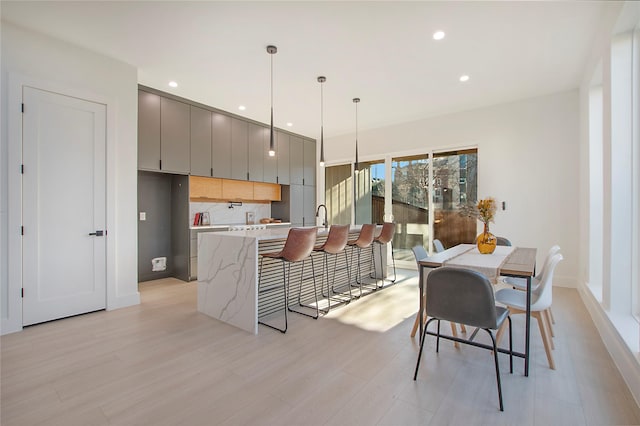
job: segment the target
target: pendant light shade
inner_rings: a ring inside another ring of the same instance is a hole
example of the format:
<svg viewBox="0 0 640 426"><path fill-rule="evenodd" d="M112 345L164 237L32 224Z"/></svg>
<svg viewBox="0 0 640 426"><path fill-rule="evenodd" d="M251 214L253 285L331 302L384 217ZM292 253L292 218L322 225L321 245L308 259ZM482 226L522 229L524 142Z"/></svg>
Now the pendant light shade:
<svg viewBox="0 0 640 426"><path fill-rule="evenodd" d="M275 156L274 128L273 121L273 55L277 53L277 47L272 45L268 45L266 50L271 56L271 70L270 74L271 80L270 79L271 95L271 100L270 123L270 133L269 152L269 156Z"/></svg>
<svg viewBox="0 0 640 426"><path fill-rule="evenodd" d="M360 103L360 98L354 98L353 101L355 105L356 130L355 145L355 159L354 170L357 171L359 170L358 149L358 108L357 108L359 101Z"/></svg>
<svg viewBox="0 0 640 426"><path fill-rule="evenodd" d="M319 76L316 80L320 83L321 93L321 126L320 149L320 157L319 166L324 168L325 163L324 156L324 152L323 129L323 85L327 78L323 76Z"/></svg>

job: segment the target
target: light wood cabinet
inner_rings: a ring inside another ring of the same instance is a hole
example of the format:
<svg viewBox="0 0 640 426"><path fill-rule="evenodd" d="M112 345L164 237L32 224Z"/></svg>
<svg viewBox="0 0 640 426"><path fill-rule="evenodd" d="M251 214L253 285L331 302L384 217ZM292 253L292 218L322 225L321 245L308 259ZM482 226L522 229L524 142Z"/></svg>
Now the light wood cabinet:
<svg viewBox="0 0 640 426"><path fill-rule="evenodd" d="M190 188L189 192L191 200L214 199L223 199L222 183L223 179L194 176L190 176L189 182Z"/></svg>
<svg viewBox="0 0 640 426"><path fill-rule="evenodd" d="M222 199L229 201L238 201L253 200L253 182L236 180L226 180L226 179L222 181Z"/></svg>
<svg viewBox="0 0 640 426"><path fill-rule="evenodd" d="M253 182L253 200L258 201L281 201L281 186L277 184L256 182Z"/></svg>

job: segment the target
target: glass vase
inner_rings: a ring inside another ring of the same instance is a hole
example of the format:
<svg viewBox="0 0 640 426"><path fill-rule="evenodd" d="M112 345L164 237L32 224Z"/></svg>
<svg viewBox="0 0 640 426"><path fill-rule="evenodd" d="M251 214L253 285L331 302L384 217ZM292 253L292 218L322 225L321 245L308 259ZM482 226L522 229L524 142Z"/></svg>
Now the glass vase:
<svg viewBox="0 0 640 426"><path fill-rule="evenodd" d="M478 251L482 254L490 254L494 252L497 245L497 239L494 235L489 232L489 227L487 223L484 223L484 229L482 233L478 236L476 240Z"/></svg>

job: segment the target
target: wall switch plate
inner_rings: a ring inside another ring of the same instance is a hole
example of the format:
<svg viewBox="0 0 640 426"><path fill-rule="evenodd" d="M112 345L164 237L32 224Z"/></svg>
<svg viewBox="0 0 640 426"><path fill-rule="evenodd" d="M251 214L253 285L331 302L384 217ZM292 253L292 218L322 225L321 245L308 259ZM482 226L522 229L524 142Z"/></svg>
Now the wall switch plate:
<svg viewBox="0 0 640 426"><path fill-rule="evenodd" d="M146 212L140 212L139 215L139 220L142 221L146 221Z"/></svg>

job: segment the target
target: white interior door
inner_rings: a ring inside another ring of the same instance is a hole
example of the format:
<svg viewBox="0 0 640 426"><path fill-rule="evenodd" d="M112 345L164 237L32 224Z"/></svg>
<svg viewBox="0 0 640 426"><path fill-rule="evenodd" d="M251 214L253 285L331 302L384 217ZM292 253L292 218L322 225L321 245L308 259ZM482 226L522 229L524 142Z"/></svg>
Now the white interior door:
<svg viewBox="0 0 640 426"><path fill-rule="evenodd" d="M24 165L23 184L23 324L28 325L106 308L106 236L95 235L97 230L106 233L105 226L106 105L24 86L23 91L23 161Z"/></svg>

